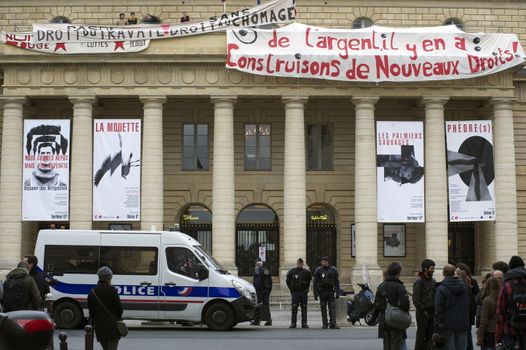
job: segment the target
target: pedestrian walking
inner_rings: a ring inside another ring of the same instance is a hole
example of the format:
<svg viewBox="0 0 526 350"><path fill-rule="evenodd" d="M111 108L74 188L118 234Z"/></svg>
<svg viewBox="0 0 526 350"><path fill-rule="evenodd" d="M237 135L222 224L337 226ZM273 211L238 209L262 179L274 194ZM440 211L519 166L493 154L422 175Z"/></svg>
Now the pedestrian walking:
<svg viewBox="0 0 526 350"><path fill-rule="evenodd" d="M17 267L7 274L6 279L3 284L3 295L2 300L4 312L7 312L21 310L37 310L40 306L41 300L40 293L36 284L29 274L29 266L27 262L22 261L17 266Z"/></svg>
<svg viewBox="0 0 526 350"><path fill-rule="evenodd" d="M289 328L297 328L297 318L298 308L301 307L301 324L302 328L309 328L307 320L307 314L308 294L312 277L310 271L304 267L304 262L302 258L298 258L296 267L289 270L286 277L286 283L291 293L292 305L291 323Z"/></svg>
<svg viewBox="0 0 526 350"><path fill-rule="evenodd" d="M498 296L500 289L500 284L497 278L491 277L486 281L485 288L489 295L484 298L481 310L480 324L477 336L477 345L481 347L481 350L494 350L496 342L495 341L496 319L497 304Z"/></svg>
<svg viewBox="0 0 526 350"><path fill-rule="evenodd" d="M253 280L253 284L256 291L257 296L259 304L256 314L255 320L250 324L255 325L259 325L261 321L266 321L265 326L271 326L272 322L269 303L270 294L272 289L272 277L270 271L267 266L263 266L262 260L258 258L256 261L255 270Z"/></svg>
<svg viewBox="0 0 526 350"><path fill-rule="evenodd" d="M433 277L435 270L435 264L433 260L428 259L424 259L421 264L421 271L413 286L413 303L416 309L417 333L416 335L415 350L431 350L431 341L434 330L434 323L433 319L434 313L434 302L436 283L435 279Z"/></svg>
<svg viewBox="0 0 526 350"><path fill-rule="evenodd" d="M33 255L28 255L24 257L23 261L27 262L29 266L29 274L33 279L38 287L41 298L41 301L39 309L43 310L45 305L46 296L50 291L50 289L45 276L44 272L38 266L38 258Z"/></svg>
<svg viewBox="0 0 526 350"><path fill-rule="evenodd" d="M317 268L314 274L314 282L313 287L315 300L320 300L321 313L322 317L323 329L331 328L332 329L339 329L336 323L335 306L335 298L339 298L341 292L338 272L335 267L329 265L329 257L325 256L320 259L321 266ZM327 316L327 308L329 315L329 322Z"/></svg>
<svg viewBox="0 0 526 350"><path fill-rule="evenodd" d="M519 345L519 349L526 350L526 271L524 261L518 256L514 256L510 259L509 266L509 270L505 275L504 280L504 284L500 292L497 303L497 320L495 337L496 342L499 346L503 346L507 349L514 349L517 342Z"/></svg>
<svg viewBox="0 0 526 350"><path fill-rule="evenodd" d="M104 266L99 269L97 273L99 280L95 288L90 291L87 298L88 304L90 322L94 327L97 341L101 344L103 350L116 350L121 336L121 334L117 326L117 321L121 320L123 311L120 299L115 288L111 285L112 275L111 268Z"/></svg>
<svg viewBox="0 0 526 350"><path fill-rule="evenodd" d="M401 350L404 346L405 340L407 337L405 330L398 329L391 327L386 323L385 314L388 303L392 306L397 307L403 311L408 313L410 308L410 302L408 293L404 285L400 280L402 266L397 262L392 262L387 269L384 281L378 286L374 302L375 314L378 318L379 322L378 331L378 337L383 339L383 350Z"/></svg>
<svg viewBox="0 0 526 350"><path fill-rule="evenodd" d="M444 336L445 340L444 350L467 350L467 333L470 328L470 292L465 282L456 275L456 270L454 266L447 264L443 270L444 279L436 289L434 310L435 309L434 319L436 332Z"/></svg>

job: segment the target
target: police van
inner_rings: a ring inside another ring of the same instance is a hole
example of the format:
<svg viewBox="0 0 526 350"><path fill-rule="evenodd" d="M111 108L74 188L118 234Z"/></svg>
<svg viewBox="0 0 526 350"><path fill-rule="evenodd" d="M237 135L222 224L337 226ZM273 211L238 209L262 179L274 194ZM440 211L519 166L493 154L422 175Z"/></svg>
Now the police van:
<svg viewBox="0 0 526 350"><path fill-rule="evenodd" d="M58 328L70 329L79 327L88 316L87 295L98 283L97 270L102 266L109 266L113 272L112 285L117 289L124 310L123 319L182 321L206 325L213 330L229 330L238 323L252 320L257 302L254 287L246 281L225 271L217 261L194 239L180 232L138 231L53 230L40 230L34 252L42 264L44 271L50 280L55 322Z"/></svg>

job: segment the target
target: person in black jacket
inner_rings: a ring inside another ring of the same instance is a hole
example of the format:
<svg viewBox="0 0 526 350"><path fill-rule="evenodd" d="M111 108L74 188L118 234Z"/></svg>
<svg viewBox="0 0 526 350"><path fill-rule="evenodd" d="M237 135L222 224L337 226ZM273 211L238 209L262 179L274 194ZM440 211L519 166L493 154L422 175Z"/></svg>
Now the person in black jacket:
<svg viewBox="0 0 526 350"><path fill-rule="evenodd" d="M416 335L415 350L429 350L431 347L431 339L434 332L433 316L434 312L434 302L436 282L433 276L435 269L435 264L433 260L428 259L424 259L421 264L422 271L420 272L418 277L413 286L413 303L416 309L417 333Z"/></svg>
<svg viewBox="0 0 526 350"><path fill-rule="evenodd" d="M465 282L456 275L454 266L447 264L443 270L444 279L436 289L435 300L435 313L434 317L435 327L435 332L446 336L446 345L443 350L463 350L467 349L467 335L468 331L471 327L470 322L471 303L469 294L470 292Z"/></svg>
<svg viewBox="0 0 526 350"><path fill-rule="evenodd" d="M265 326L272 326L272 321L270 312L269 299L272 288L272 277L270 271L267 267L263 266L262 260L258 258L256 261L255 274L254 272L253 284L257 294L258 301L260 304L259 309L256 313L256 319L250 324L255 325L259 325L261 320L266 320Z"/></svg>
<svg viewBox="0 0 526 350"><path fill-rule="evenodd" d="M300 257L297 261L297 266L289 270L286 277L286 284L291 292L292 302L292 307L291 324L289 328L296 328L297 320L298 307L301 306L301 312L302 318L301 320L302 328L309 328L307 321L307 311L308 293L310 286L311 278L311 274L309 270L304 268L304 262Z"/></svg>
<svg viewBox="0 0 526 350"><path fill-rule="evenodd" d="M399 308L404 311L409 312L410 306L410 300L406 288L399 278L403 267L397 262L393 262L388 266L386 276L384 282L379 285L376 293L374 305L375 315L379 317L379 338L383 338L383 350L401 350L407 336L405 330L399 330L388 326L385 322L385 311L388 303Z"/></svg>
<svg viewBox="0 0 526 350"><path fill-rule="evenodd" d="M334 329L339 329L339 327L336 323L335 302L335 298L339 298L341 292L338 271L335 267L329 265L329 257L325 256L320 259L321 265L316 270L314 274L314 284L313 282L314 296L315 300L320 299L320 304L322 319L322 328L325 329L329 328ZM329 312L329 322L327 318L327 308Z"/></svg>
<svg viewBox="0 0 526 350"><path fill-rule="evenodd" d="M116 350L121 336L116 323L117 320L121 320L123 310L119 296L115 288L111 285L112 273L111 269L106 266L102 266L97 272L99 279L97 286L89 293L87 298L88 304L90 323L94 325L95 332L97 340L101 345L104 350Z"/></svg>
<svg viewBox="0 0 526 350"><path fill-rule="evenodd" d="M33 279L37 285L40 293L41 298L40 309L44 309L46 299L46 295L50 292L50 289L47 281L46 280L44 272L38 268L38 258L33 255L28 255L24 257L23 261L27 262L29 266L29 274Z"/></svg>

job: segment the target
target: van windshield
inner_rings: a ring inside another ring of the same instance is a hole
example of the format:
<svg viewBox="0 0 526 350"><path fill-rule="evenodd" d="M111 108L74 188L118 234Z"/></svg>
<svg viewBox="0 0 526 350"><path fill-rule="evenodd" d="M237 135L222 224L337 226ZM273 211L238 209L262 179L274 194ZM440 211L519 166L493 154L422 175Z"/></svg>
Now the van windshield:
<svg viewBox="0 0 526 350"><path fill-rule="evenodd" d="M214 269L219 272L224 274L228 273L215 258L208 253L203 247L199 245L195 245L194 247L196 250L201 259L205 260L207 264L211 265L213 269Z"/></svg>

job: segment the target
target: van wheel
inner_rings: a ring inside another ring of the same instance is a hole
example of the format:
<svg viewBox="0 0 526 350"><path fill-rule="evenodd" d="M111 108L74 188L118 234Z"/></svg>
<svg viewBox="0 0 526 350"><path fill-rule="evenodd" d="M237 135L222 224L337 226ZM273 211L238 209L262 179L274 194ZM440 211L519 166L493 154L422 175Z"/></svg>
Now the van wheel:
<svg viewBox="0 0 526 350"><path fill-rule="evenodd" d="M79 307L73 302L66 301L57 305L53 313L54 321L58 328L63 329L74 329L79 328L83 320L83 314Z"/></svg>
<svg viewBox="0 0 526 350"><path fill-rule="evenodd" d="M232 309L228 306L221 303L217 303L210 306L207 310L205 316L205 322L209 329L216 331L222 331L229 330L233 327L234 323L234 315Z"/></svg>

